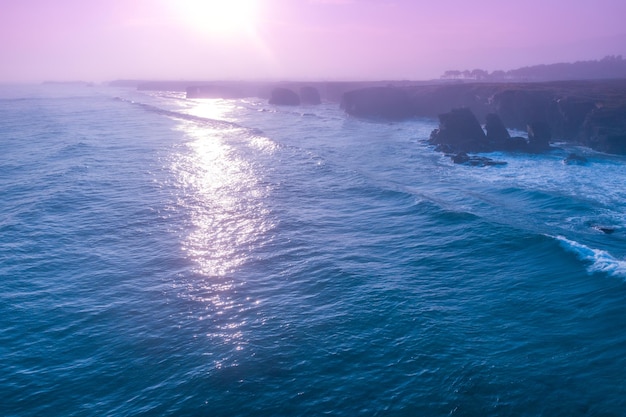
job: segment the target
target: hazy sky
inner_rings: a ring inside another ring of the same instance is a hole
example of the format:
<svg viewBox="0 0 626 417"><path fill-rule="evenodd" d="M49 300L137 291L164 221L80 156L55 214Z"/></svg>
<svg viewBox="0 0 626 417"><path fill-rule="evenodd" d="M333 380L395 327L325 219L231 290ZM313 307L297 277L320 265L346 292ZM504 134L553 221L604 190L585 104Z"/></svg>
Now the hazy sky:
<svg viewBox="0 0 626 417"><path fill-rule="evenodd" d="M626 54L626 0L227 0L0 0L0 81L84 80L103 81L121 78L166 79L423 79L436 78L448 69L512 69L520 66L601 58L606 55Z"/></svg>

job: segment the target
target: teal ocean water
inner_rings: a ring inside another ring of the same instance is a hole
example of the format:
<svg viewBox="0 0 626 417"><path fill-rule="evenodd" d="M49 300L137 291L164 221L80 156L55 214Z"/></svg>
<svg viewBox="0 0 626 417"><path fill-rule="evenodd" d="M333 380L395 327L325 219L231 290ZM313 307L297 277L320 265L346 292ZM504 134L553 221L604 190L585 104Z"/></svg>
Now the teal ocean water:
<svg viewBox="0 0 626 417"><path fill-rule="evenodd" d="M292 108L270 106L263 100L187 100L177 92L146 93L108 87L48 86L0 86L0 415L7 416L586 416L622 416L626 407L626 158L566 146L543 155L491 154L508 165L482 168L456 165L424 143L437 121L416 119L392 124L348 118L334 103ZM574 150L590 160L586 165L566 165L562 159Z"/></svg>

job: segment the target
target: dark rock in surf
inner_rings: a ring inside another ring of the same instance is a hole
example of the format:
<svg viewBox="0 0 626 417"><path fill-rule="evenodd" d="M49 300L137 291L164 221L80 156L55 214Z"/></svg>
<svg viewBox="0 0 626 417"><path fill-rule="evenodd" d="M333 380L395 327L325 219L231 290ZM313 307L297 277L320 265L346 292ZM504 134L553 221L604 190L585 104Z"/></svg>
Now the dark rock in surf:
<svg viewBox="0 0 626 417"><path fill-rule="evenodd" d="M528 133L528 150L531 152L541 152L546 151L550 149L550 145L549 143L552 137L551 126L546 122L539 121L537 122L533 122L529 124L527 129Z"/></svg>
<svg viewBox="0 0 626 417"><path fill-rule="evenodd" d="M451 158L454 164L463 164L469 162L470 158L468 154L464 152L461 152L457 154L452 156Z"/></svg>
<svg viewBox="0 0 626 417"><path fill-rule="evenodd" d="M510 139L510 135L508 131L503 123L501 119L496 113L490 113L485 116L486 122L485 127L486 133L486 137L489 145L495 148L500 148L505 146Z"/></svg>
<svg viewBox="0 0 626 417"><path fill-rule="evenodd" d="M480 124L473 113L467 108L459 108L439 115L439 128L434 130L430 136L429 143L436 145L438 150L450 153L460 153L489 151L490 147L485 134Z"/></svg>
<svg viewBox="0 0 626 417"><path fill-rule="evenodd" d="M528 142L526 138L518 136L510 138L504 145L504 147L500 150L511 152L528 152Z"/></svg>
<svg viewBox="0 0 626 417"><path fill-rule="evenodd" d="M297 93L287 88L277 87L272 90L271 95L269 100L269 104L278 105L287 105L294 106L300 104L300 98Z"/></svg>
<svg viewBox="0 0 626 417"><path fill-rule="evenodd" d="M471 156L464 152L462 152L455 155L450 159L456 164L461 164L480 167L505 165L508 164L504 161L497 161L490 158L478 156L473 155Z"/></svg>
<svg viewBox="0 0 626 417"><path fill-rule="evenodd" d="M436 150L449 154L503 151L524 152L542 152L550 149L551 130L549 125L544 122L535 122L528 125L528 139L521 137L511 137L498 115L489 113L486 117L486 135L473 113L467 108L460 108L439 115L439 128L434 130L430 136L429 142L436 146Z"/></svg>
<svg viewBox="0 0 626 417"><path fill-rule="evenodd" d="M585 157L581 155L573 153L569 153L563 161L566 165L585 165L588 163L588 159Z"/></svg>
<svg viewBox="0 0 626 417"><path fill-rule="evenodd" d="M524 152L528 151L528 141L522 137L511 137L500 117L494 113L486 114L486 122L485 127L489 150L494 151Z"/></svg>
<svg viewBox="0 0 626 417"><path fill-rule="evenodd" d="M616 229L612 227L599 226L596 228L606 234L610 234L614 233Z"/></svg>

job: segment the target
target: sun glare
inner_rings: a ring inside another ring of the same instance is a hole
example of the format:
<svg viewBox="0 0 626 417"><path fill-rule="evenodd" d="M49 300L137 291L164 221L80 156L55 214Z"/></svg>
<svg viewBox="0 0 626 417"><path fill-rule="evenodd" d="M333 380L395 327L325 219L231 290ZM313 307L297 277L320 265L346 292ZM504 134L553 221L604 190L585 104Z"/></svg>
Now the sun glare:
<svg viewBox="0 0 626 417"><path fill-rule="evenodd" d="M184 25L192 29L208 35L212 35L225 36L246 34L252 32L254 28L257 10L257 0L176 0L171 2L172 7L179 16Z"/></svg>

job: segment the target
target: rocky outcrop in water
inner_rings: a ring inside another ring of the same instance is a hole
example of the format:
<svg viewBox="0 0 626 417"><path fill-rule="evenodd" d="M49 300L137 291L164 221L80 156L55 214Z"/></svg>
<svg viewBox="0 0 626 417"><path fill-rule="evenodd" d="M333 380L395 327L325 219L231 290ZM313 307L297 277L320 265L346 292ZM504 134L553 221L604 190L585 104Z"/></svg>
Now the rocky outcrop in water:
<svg viewBox="0 0 626 417"><path fill-rule="evenodd" d="M460 164L474 166L482 167L489 166L495 166L506 165L507 163L503 161L498 161L487 157L472 155L468 155L467 153L461 152L451 157L452 161L456 164Z"/></svg>
<svg viewBox="0 0 626 417"><path fill-rule="evenodd" d="M551 130L549 125L544 122L536 122L528 125L528 139L520 137L511 137L498 115L493 113L487 115L485 127L488 133L484 132L478 120L469 108L461 108L439 115L439 128L432 131L429 141L438 150L451 155L469 153L503 151L530 152L534 153L546 151L550 149Z"/></svg>
<svg viewBox="0 0 626 417"><path fill-rule="evenodd" d="M454 153L481 152L489 151L489 145L486 135L477 119L470 109L466 108L454 109L450 112L439 115L439 128L434 130L430 136L429 143L436 145L437 149L446 153Z"/></svg>
<svg viewBox="0 0 626 417"><path fill-rule="evenodd" d="M433 117L456 108L467 107L482 121L489 114L497 115L505 128L529 131L529 138L507 138L500 127L487 120L488 149L540 152L547 150L551 139L584 145L603 152L626 154L626 80L601 80L595 81L576 81L541 83L465 83L366 88L344 93L341 106L348 114L360 117L372 117L395 120L417 117Z"/></svg>
<svg viewBox="0 0 626 417"><path fill-rule="evenodd" d="M290 89L281 87L277 87L272 90L271 95L269 100L269 104L278 105L287 105L294 106L300 104L300 98L297 93Z"/></svg>
<svg viewBox="0 0 626 417"><path fill-rule="evenodd" d="M564 158L563 163L567 165L585 165L589 162L587 158L585 156L574 153L570 153Z"/></svg>
<svg viewBox="0 0 626 417"><path fill-rule="evenodd" d="M546 151L550 149L550 140L552 139L552 135L551 128L548 122L542 121L539 121L531 123L527 126L528 138L528 152L541 152Z"/></svg>
<svg viewBox="0 0 626 417"><path fill-rule="evenodd" d="M489 150L496 150L518 152L522 152L527 151L528 145L527 139L520 137L512 137L497 114L493 113L488 113L485 118L486 122L485 127L488 145Z"/></svg>
<svg viewBox="0 0 626 417"><path fill-rule="evenodd" d="M511 136L501 119L500 116L494 113L490 113L485 116L486 124L485 122L486 137L488 142L490 146L497 146L510 140Z"/></svg>

